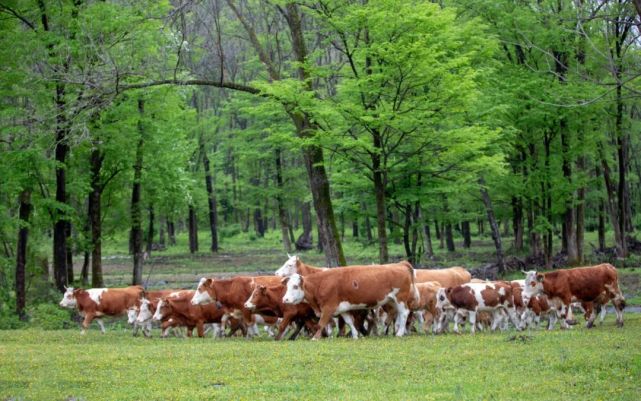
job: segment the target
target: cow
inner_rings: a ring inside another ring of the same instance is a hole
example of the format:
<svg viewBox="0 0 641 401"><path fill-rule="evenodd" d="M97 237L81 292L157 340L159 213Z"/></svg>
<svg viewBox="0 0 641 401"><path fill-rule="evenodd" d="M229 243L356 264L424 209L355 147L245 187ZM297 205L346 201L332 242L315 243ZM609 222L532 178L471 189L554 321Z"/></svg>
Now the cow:
<svg viewBox="0 0 641 401"><path fill-rule="evenodd" d="M419 319L419 329L428 334L428 331L431 330L432 324L437 316L436 303L436 294L442 286L440 282L432 281L418 283L415 284L420 298L409 303L409 307Z"/></svg>
<svg viewBox="0 0 641 401"><path fill-rule="evenodd" d="M253 336L258 334L258 330L255 323L255 319L251 311L247 309L244 305L247 300L251 295L256 285L261 285L270 286L279 284L282 278L274 276L257 276L253 277L245 276L239 276L228 279L224 279L202 278L190 302L194 305L202 305L215 302L222 305L232 313L240 315L248 327L248 335Z"/></svg>
<svg viewBox="0 0 641 401"><path fill-rule="evenodd" d="M618 286L618 276L616 268L610 264L606 263L594 266L551 271L546 273L538 273L534 271L526 271L524 297L528 299L533 296L543 293L553 300L558 299L561 303L561 317L567 324L569 309L572 302L590 303L607 301L611 300L615 307L617 327L623 327L623 310L625 306L625 299ZM596 315L591 313L585 327L592 328Z"/></svg>
<svg viewBox="0 0 641 401"><path fill-rule="evenodd" d="M317 320L313 310L308 304L304 303L293 305L288 305L283 303L283 298L287 288L281 283L277 285L268 287L263 285L257 285L244 305L250 311L259 313L263 312L272 313L278 317L282 317L275 340L280 340L291 323L296 323L296 329L289 339L294 340L298 335L303 326L307 326L309 330L317 331L316 323L313 320Z"/></svg>
<svg viewBox="0 0 641 401"><path fill-rule="evenodd" d="M403 336L405 332L405 326L409 312L408 304L419 297L414 281L414 270L409 262L404 261L395 264L381 265L337 267L306 276L302 276L296 273L284 279L287 289L283 299L284 304L298 304L304 301L308 302L315 312L320 317L319 328L313 337L314 341L321 337L322 331L334 316L342 316L346 323L350 326L353 338L358 338L358 333L351 314L346 313L355 310L372 309L390 303L395 307L397 314L395 325L397 336Z"/></svg>
<svg viewBox="0 0 641 401"><path fill-rule="evenodd" d="M167 296L160 299L153 317L154 320L167 322L167 324L163 324L163 336L165 336L167 328L172 325L171 323L187 326L187 336L191 337L193 328L197 328L197 333L199 337L204 337L204 332L205 324L212 323L221 323L223 317L227 314L227 310L214 304L204 305L192 305L190 301L194 295L194 291L183 291L173 296Z"/></svg>
<svg viewBox="0 0 641 401"><path fill-rule="evenodd" d="M149 336L151 332L151 319L157 303L157 299L175 293L180 290L165 289L167 290L163 290L145 291L142 298L137 301L135 305L129 308L127 312L128 316L128 323L133 326L133 335L137 337L138 329L142 327L144 336ZM147 311L142 318L138 319L142 310L143 300L152 300L152 310L149 310L149 304L147 307Z"/></svg>
<svg viewBox="0 0 641 401"><path fill-rule="evenodd" d="M454 332L459 333L458 325L461 319L461 315L468 314L470 326L470 331L473 335L476 330L476 322L478 312L485 311L492 313L493 322L491 328L493 331L497 329L503 320L503 316L506 312L512 317L514 312L511 287L508 283L502 282L489 282L485 283L469 283L449 288L442 288L437 291L437 308L440 313L446 313L446 309L452 308L457 311L454 320Z"/></svg>
<svg viewBox="0 0 641 401"><path fill-rule="evenodd" d="M85 334L89 326L94 319L97 321L103 334L106 332L101 317L104 316L119 316L127 313L128 309L136 304L137 301L141 298L144 291L141 286L132 286L124 288L101 288L83 289L71 287L67 288L59 305L66 308L77 308L83 319L81 334Z"/></svg>
<svg viewBox="0 0 641 401"><path fill-rule="evenodd" d="M465 269L461 267L449 267L451 268L439 269L416 269L416 283L429 282L438 282L443 287L453 287L470 282L472 278L470 273Z"/></svg>

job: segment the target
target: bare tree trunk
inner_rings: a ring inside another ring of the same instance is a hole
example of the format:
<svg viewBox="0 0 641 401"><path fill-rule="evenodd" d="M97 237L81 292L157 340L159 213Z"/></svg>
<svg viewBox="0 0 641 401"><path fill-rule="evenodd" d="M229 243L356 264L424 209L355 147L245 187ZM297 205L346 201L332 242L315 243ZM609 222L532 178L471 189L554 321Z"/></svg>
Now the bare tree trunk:
<svg viewBox="0 0 641 401"><path fill-rule="evenodd" d="M165 247L166 245L165 223L163 217L161 217L159 223L159 243L161 247Z"/></svg>
<svg viewBox="0 0 641 401"><path fill-rule="evenodd" d="M276 147L275 152L276 178L276 182L278 190L276 198L278 211L278 216L281 228L281 238L286 252L289 253L292 249L289 233L290 229L287 214L282 195L284 190L284 186L282 172L282 156L280 147Z"/></svg>
<svg viewBox="0 0 641 401"><path fill-rule="evenodd" d="M66 104L64 99L65 93L65 87L61 84L56 84L56 107L57 111L56 122L56 140L55 153L56 165L55 169L56 177L56 201L58 205L67 204L66 179L66 158L69 151L68 140L68 123L66 119L65 112ZM67 273L67 218L63 209L57 208L56 213L56 219L53 230L53 252L54 278L56 286L63 293L68 282Z"/></svg>
<svg viewBox="0 0 641 401"><path fill-rule="evenodd" d="M136 149L136 157L134 167L134 178L131 202L131 214L132 224L131 235L133 259L133 274L132 285L142 285L143 253L143 236L142 223L141 186L143 162L144 130L143 118L144 112L144 99L138 99L138 105L139 117L138 124L139 138Z"/></svg>
<svg viewBox="0 0 641 401"><path fill-rule="evenodd" d="M216 195L214 188L212 174L210 170L210 161L203 145L201 148L205 173L205 179L208 198L209 222L211 237L211 243L210 248L211 252L218 252L218 239L217 226L218 220Z"/></svg>
<svg viewBox="0 0 641 401"><path fill-rule="evenodd" d="M148 219L149 217L148 225L147 246L146 251L147 249L147 256L150 257L153 249L154 229L154 223L155 217L153 205L150 204L148 210Z"/></svg>
<svg viewBox="0 0 641 401"><path fill-rule="evenodd" d="M599 251L604 251L606 247L605 234L605 206L603 200L599 200L599 204L598 227L598 237Z"/></svg>
<svg viewBox="0 0 641 401"><path fill-rule="evenodd" d="M189 207L188 228L189 240L189 245L190 253L194 253L198 252L199 245L198 242L198 237L197 218L194 206L190 204Z"/></svg>
<svg viewBox="0 0 641 401"><path fill-rule="evenodd" d="M505 269L504 265L502 245L499 228L496 220L492 203L486 188L485 180L482 176L479 181L481 195L486 211L489 225L490 225L492 233L492 237L494 241L496 250L498 270L499 274L503 274Z"/></svg>
<svg viewBox="0 0 641 401"><path fill-rule="evenodd" d="M18 233L16 257L15 286L16 296L16 313L22 321L26 319L25 309L26 305L26 271L27 249L29 230L29 221L32 207L31 202L31 192L28 190L23 190L20 195L19 199L20 203L19 211L20 227Z"/></svg>
<svg viewBox="0 0 641 401"><path fill-rule="evenodd" d="M352 237L354 238L358 238L359 236L359 228L358 219L355 217L352 222Z"/></svg>
<svg viewBox="0 0 641 401"><path fill-rule="evenodd" d="M260 238L264 237L265 233L264 221L262 217L262 212L260 207L255 207L253 215L254 228L256 233Z"/></svg>
<svg viewBox="0 0 641 401"><path fill-rule="evenodd" d="M514 243L516 253L517 252L521 252L523 249L523 236L524 232L523 219L523 205L521 197L516 197L512 196L513 221Z"/></svg>
<svg viewBox="0 0 641 401"><path fill-rule="evenodd" d="M168 219L167 222L167 229L168 241L170 246L175 246L176 244L175 229L175 225L173 221Z"/></svg>
<svg viewBox="0 0 641 401"><path fill-rule="evenodd" d="M91 253L87 250L85 250L83 254L83 264L81 270L81 276L80 278L82 286L88 286L89 282L89 274L88 274L91 256L90 258Z"/></svg>
<svg viewBox="0 0 641 401"><path fill-rule="evenodd" d="M71 241L72 233L72 229L71 222L67 221L65 226L66 238L67 236L66 244L67 250L66 255L67 277L67 282L71 284L74 282L73 257L73 241Z"/></svg>
<svg viewBox="0 0 641 401"><path fill-rule="evenodd" d="M298 238L295 243L296 249L299 250L308 250L313 248L312 229L312 220L309 202L304 202L301 207L302 215L302 220L303 232Z"/></svg>
<svg viewBox="0 0 641 401"><path fill-rule="evenodd" d="M453 238L452 225L449 221L445 225L445 238L448 252L454 252L455 250L455 246Z"/></svg>
<svg viewBox="0 0 641 401"><path fill-rule="evenodd" d="M425 256L430 259L434 256L432 241L429 223L429 219L427 219L423 224L424 240Z"/></svg>
<svg viewBox="0 0 641 401"><path fill-rule="evenodd" d="M618 258L625 258L627 255L627 245L624 239L624 235L618 214L617 202L615 198L615 188L613 182L612 184L610 169L608 164L604 157L602 149L599 149L603 171L604 182L607 196L607 208L609 212L611 221L613 228L615 240L615 245Z"/></svg>
<svg viewBox="0 0 641 401"><path fill-rule="evenodd" d="M469 249L471 246L471 235L470 222L466 220L461 223L461 230L463 237L464 241L463 243L463 247Z"/></svg>
<svg viewBox="0 0 641 401"><path fill-rule="evenodd" d="M91 170L91 191L89 196L88 213L88 219L91 229L91 250L92 288L100 288L104 287L101 259L101 198L103 187L101 180L101 172L104 156L98 144L94 143L90 158Z"/></svg>
<svg viewBox="0 0 641 401"><path fill-rule="evenodd" d="M365 218L365 232L368 243L372 243L373 239L372 229L371 225L368 211L365 202L361 202L361 210L364 214Z"/></svg>

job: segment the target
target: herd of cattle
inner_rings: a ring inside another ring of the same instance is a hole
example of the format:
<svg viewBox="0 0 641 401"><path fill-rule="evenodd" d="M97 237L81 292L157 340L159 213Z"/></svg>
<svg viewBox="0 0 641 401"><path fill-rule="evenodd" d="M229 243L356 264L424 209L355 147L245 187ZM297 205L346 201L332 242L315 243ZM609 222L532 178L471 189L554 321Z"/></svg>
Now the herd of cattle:
<svg viewBox="0 0 641 401"><path fill-rule="evenodd" d="M250 337L259 334L258 326L262 325L269 334L280 340L291 330L290 339L295 339L303 329L315 339L331 335L336 326L338 335L344 335L349 327L352 336L388 333L391 329L398 336L404 336L418 321L418 331L440 333L448 331L450 322L454 323L453 330L458 333L465 324L469 323L471 333L483 329L504 330L511 324L518 330L537 327L542 319L548 319L547 329L552 329L558 321L563 329L574 323L573 307L583 310L588 328L592 327L598 312L602 322L607 304L612 303L616 312L617 325L622 326L625 300L619 288L616 268L609 264L539 273L532 271L525 272L525 279L512 281L483 281L471 278L470 273L461 267L433 270L414 269L408 262L380 265L354 266L335 268L320 268L307 265L297 256L291 256L273 276L239 276L228 279L201 278L196 290L172 290L146 291L140 286L121 288L80 289L68 288L59 306L77 309L84 318L82 325L83 334L95 318L104 334L102 317L127 314L135 336L141 328L145 336L151 336L152 321L160 322L162 337L167 336L170 330L186 327L188 337L196 327L199 338L204 336L206 327L214 330L214 336L231 335L239 332Z"/></svg>

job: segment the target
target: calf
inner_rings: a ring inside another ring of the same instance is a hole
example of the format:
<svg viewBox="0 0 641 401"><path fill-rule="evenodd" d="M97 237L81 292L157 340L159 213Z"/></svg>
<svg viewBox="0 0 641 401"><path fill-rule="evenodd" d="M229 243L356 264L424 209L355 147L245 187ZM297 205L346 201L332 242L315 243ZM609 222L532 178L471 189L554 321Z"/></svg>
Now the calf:
<svg viewBox="0 0 641 401"><path fill-rule="evenodd" d="M623 310L625 306L625 299L618 286L618 275L615 267L607 263L595 266L552 271L547 273L538 273L534 271L526 272L524 295L527 298L543 293L552 299L559 299L562 304L561 317L567 322L569 309L572 302L591 303L611 300L614 305L617 317L616 319L618 328L623 326ZM586 325L588 328L592 327L596 315L591 313Z"/></svg>
<svg viewBox="0 0 641 401"><path fill-rule="evenodd" d="M145 291L143 294L143 298L139 299L134 306L128 309L128 323L133 325L133 335L137 336L139 328L143 328L143 334L148 337L151 333L152 316L155 310L158 299L165 296L169 296L171 294L177 294L179 290L168 289L168 290ZM143 303L147 300L147 304ZM143 308L146 310L143 312ZM141 318L141 312L143 314Z"/></svg>
<svg viewBox="0 0 641 401"><path fill-rule="evenodd" d="M440 282L430 281L415 284L419 295L419 299L409 303L409 307L418 317L420 328L427 334L431 327L433 322L437 315L436 302L436 295L439 289L442 288Z"/></svg>
<svg viewBox="0 0 641 401"><path fill-rule="evenodd" d="M263 285L257 285L251 295L244 305L248 310L259 313L264 312L273 313L275 316L282 317L275 340L281 340L286 330L292 322L296 324L296 329L289 339L294 340L298 335L303 326L307 325L308 329L315 332L318 328L314 320L317 320L313 310L308 304L304 303L293 305L289 305L282 302L287 288L282 284L277 284L279 285L267 287Z"/></svg>
<svg viewBox="0 0 641 401"><path fill-rule="evenodd" d="M395 307L397 314L396 325L396 336L403 336L405 332L405 326L409 311L408 304L419 297L414 282L414 270L408 262L402 262L395 264L363 266L353 266L334 268L306 276L295 274L285 279L287 290L282 301L287 304L298 304L306 300L320 318L319 327L312 339L320 339L322 332L322 328L327 326L333 316L342 316L346 323L350 326L353 338L358 338L358 333L351 315L346 313L354 310L371 309L390 303Z"/></svg>
<svg viewBox="0 0 641 401"><path fill-rule="evenodd" d="M164 329L163 336L166 335L167 327L174 323L187 326L187 336L191 337L193 328L197 328L197 333L199 337L204 337L204 325L208 323L220 323L226 314L226 310L214 304L204 305L192 305L190 301L194 295L194 291L181 291L179 295L165 297L160 299L153 317L153 320L170 322L167 325L163 325Z"/></svg>
<svg viewBox="0 0 641 401"><path fill-rule="evenodd" d="M95 288L86 290L82 289L67 288L60 303L60 307L71 308L77 308L83 319L81 334L85 334L91 322L96 319L100 327L103 334L105 333L104 325L101 319L102 316L119 316L127 313L128 309L134 306L138 300L142 297L143 289L140 285L123 288Z"/></svg>

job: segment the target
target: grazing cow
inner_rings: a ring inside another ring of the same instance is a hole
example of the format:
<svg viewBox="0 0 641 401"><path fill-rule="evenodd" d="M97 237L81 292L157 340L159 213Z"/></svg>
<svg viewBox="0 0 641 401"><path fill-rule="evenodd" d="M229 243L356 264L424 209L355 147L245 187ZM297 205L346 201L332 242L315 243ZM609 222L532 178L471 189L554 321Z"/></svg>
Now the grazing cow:
<svg viewBox="0 0 641 401"><path fill-rule="evenodd" d="M119 316L127 313L128 309L136 304L136 303L142 296L144 289L140 286L133 286L124 288L95 288L86 290L82 289L67 288L60 303L60 307L71 308L77 308L79 312L84 318L82 326L81 334L85 334L91 322L96 319L104 335L105 331L101 316Z"/></svg>
<svg viewBox="0 0 641 401"><path fill-rule="evenodd" d="M280 340L291 323L295 323L297 328L289 339L294 340L298 335L303 326L307 325L309 331L316 331L318 328L314 320L317 320L313 310L308 304L304 303L293 305L283 304L283 298L286 292L286 288L282 283L275 286L267 287L263 285L257 285L254 289L251 295L244 305L249 311L260 313L271 313L278 317L282 317L275 340Z"/></svg>
<svg viewBox="0 0 641 401"><path fill-rule="evenodd" d="M457 312L454 319L454 331L459 333L458 325L460 321L460 315L468 315L471 327L470 331L473 335L476 330L477 313L481 311L491 312L493 319L492 330L497 330L503 319L503 314L507 313L513 316L513 306L511 286L507 283L501 282L489 282L485 283L469 283L446 289L444 288L439 289L437 293L437 309L442 313L446 313L446 309L450 308L454 308Z"/></svg>
<svg viewBox="0 0 641 401"><path fill-rule="evenodd" d="M439 269L416 269L416 283L429 282L438 282L443 287L453 287L470 282L472 278L470 273L465 269L461 267L449 267L451 268Z"/></svg>
<svg viewBox="0 0 641 401"><path fill-rule="evenodd" d="M202 278L197 288L191 301L193 305L201 305L215 302L221 304L232 313L241 314L244 321L248 328L248 336L258 335L258 331L253 314L244 305L247 300L251 295L256 285L274 286L280 284L281 278L274 276L257 276L253 277L245 276L238 276L228 279L224 279Z"/></svg>
<svg viewBox="0 0 641 401"><path fill-rule="evenodd" d="M608 263L595 266L552 271L547 273L538 273L534 271L526 271L524 297L529 298L535 295L543 293L551 299L558 299L562 303L561 312L561 318L567 321L570 306L572 302L591 303L598 303L611 301L615 306L617 326L623 327L623 310L625 306L625 299L618 286L618 277L616 268ZM597 316L591 312L586 327L591 328L596 317Z"/></svg>
<svg viewBox="0 0 641 401"><path fill-rule="evenodd" d="M197 328L197 333L199 337L204 337L204 325L210 323L221 323L223 316L228 312L223 308L219 308L216 304L202 305L192 305L190 301L194 295L194 291L182 291L174 296L168 296L160 299L153 317L153 320L170 322L166 325L163 325L164 330L163 335L165 337L168 326L175 322L181 325L187 326L187 336L191 337L193 328Z"/></svg>
<svg viewBox="0 0 641 401"><path fill-rule="evenodd" d="M306 300L320 318L319 327L312 339L320 339L322 332L322 328L326 327L332 317L341 315L351 329L353 338L358 338L358 333L350 313L346 313L354 310L371 309L390 303L394 306L397 312L396 327L396 336L403 336L405 332L405 326L409 312L408 304L419 297L414 282L414 270L408 262L404 261L396 264L363 266L353 266L334 268L306 276L295 274L285 279L287 290L282 301L287 304L298 304Z"/></svg>

